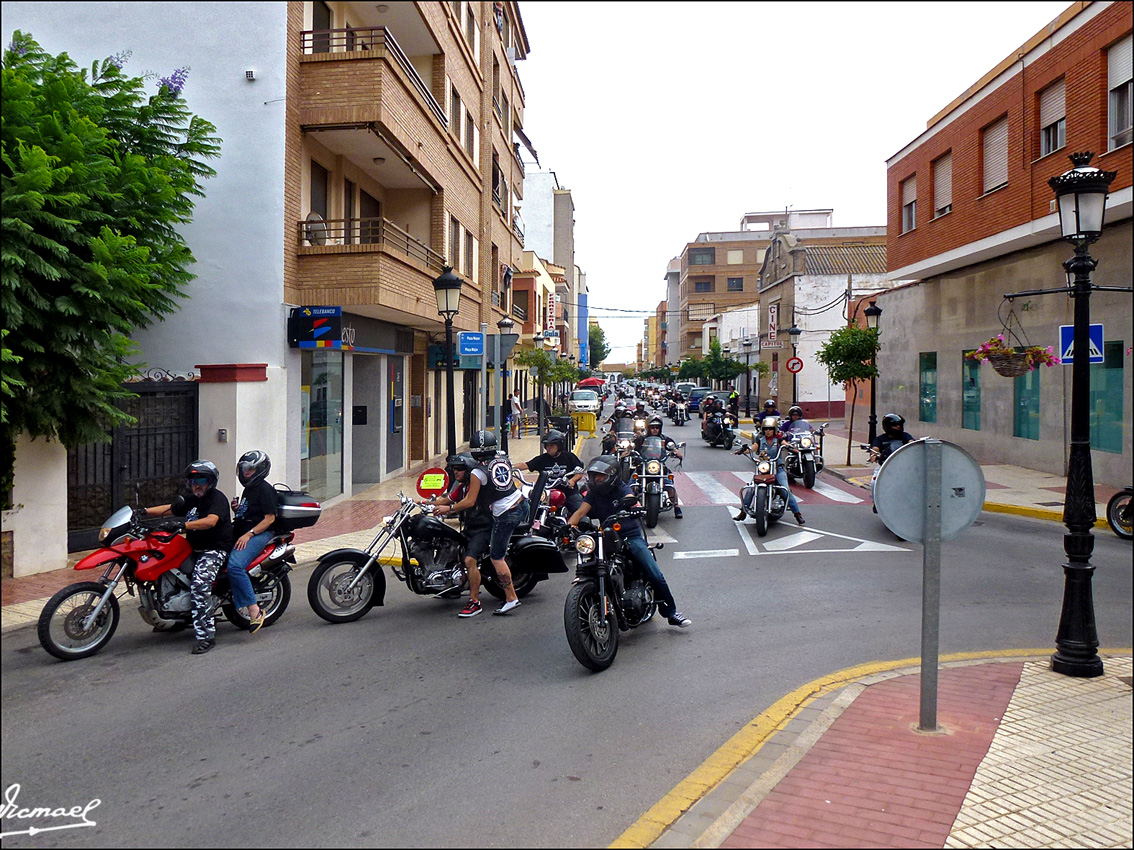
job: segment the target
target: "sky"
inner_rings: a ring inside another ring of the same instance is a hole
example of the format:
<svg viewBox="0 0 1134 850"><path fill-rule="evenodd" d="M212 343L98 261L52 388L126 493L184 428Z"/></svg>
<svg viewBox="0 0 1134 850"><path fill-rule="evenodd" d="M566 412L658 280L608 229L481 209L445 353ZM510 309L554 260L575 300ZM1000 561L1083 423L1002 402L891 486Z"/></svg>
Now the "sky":
<svg viewBox="0 0 1134 850"><path fill-rule="evenodd" d="M664 278L669 261L701 232L735 231L744 212L830 207L836 228L886 225L886 161L925 130L927 121L1069 6L1068 2L757 3L753 2L531 2L518 4L531 51L517 66L525 95L524 130L539 155L539 165L521 148L527 170L555 171L560 187L570 189L575 207L575 260L587 276L592 317L598 318L613 349L606 362L633 361L645 318L666 295Z"/></svg>

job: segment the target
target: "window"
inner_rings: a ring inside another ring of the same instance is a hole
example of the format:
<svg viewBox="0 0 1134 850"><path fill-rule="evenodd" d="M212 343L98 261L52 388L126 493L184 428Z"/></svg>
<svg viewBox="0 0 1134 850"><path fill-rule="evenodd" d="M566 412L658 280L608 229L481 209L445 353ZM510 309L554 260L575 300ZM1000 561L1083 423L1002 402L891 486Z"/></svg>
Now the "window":
<svg viewBox="0 0 1134 850"><path fill-rule="evenodd" d="M1027 372L1015 378L1013 398L1014 404L1014 436L1034 440L1039 440L1040 370L1036 369ZM1022 347L1016 351L1024 351Z"/></svg>
<svg viewBox="0 0 1134 850"><path fill-rule="evenodd" d="M381 230L381 207L379 201L364 190L359 190L360 244L374 244L380 242Z"/></svg>
<svg viewBox="0 0 1134 850"><path fill-rule="evenodd" d="M1134 97L1134 81L1132 81L1132 36L1128 35L1108 50L1108 107L1109 147L1113 149L1132 141L1132 113L1131 108Z"/></svg>
<svg viewBox="0 0 1134 850"><path fill-rule="evenodd" d="M703 280L701 281L695 281L695 292L713 292L713 280Z"/></svg>
<svg viewBox="0 0 1134 850"><path fill-rule="evenodd" d="M1008 183L1008 122L1006 116L986 127L982 132L983 170L983 193L988 193Z"/></svg>
<svg viewBox="0 0 1134 850"><path fill-rule="evenodd" d="M464 262L465 260L465 272L470 281L475 278L474 271L475 256L474 247L474 238L471 232L466 230L464 235L465 251Z"/></svg>
<svg viewBox="0 0 1134 850"><path fill-rule="evenodd" d="M315 161L311 159L310 198L310 211L318 214L325 220L328 215L328 196L329 172Z"/></svg>
<svg viewBox="0 0 1134 850"><path fill-rule="evenodd" d="M964 351L962 359L962 429L981 431L981 404L980 363L967 357L972 351Z"/></svg>
<svg viewBox="0 0 1134 850"><path fill-rule="evenodd" d="M475 159L476 155L475 147L476 131L475 125L471 114L466 112L466 116L464 138L464 146L467 153Z"/></svg>
<svg viewBox="0 0 1134 850"><path fill-rule="evenodd" d="M452 131L459 139L461 132L461 99L455 86L451 86L450 101L450 127Z"/></svg>
<svg viewBox="0 0 1134 850"><path fill-rule="evenodd" d="M920 421L933 423L937 421L936 409L937 405L937 352L919 354L919 417Z"/></svg>
<svg viewBox="0 0 1134 850"><path fill-rule="evenodd" d="M1045 156L1065 146L1066 142L1065 99L1065 78L1045 89L1040 95L1040 157Z"/></svg>
<svg viewBox="0 0 1134 850"><path fill-rule="evenodd" d="M951 169L951 151L933 161L932 167L933 177L933 195L934 217L936 218L946 214L951 211L951 190L952 186Z"/></svg>
<svg viewBox="0 0 1134 850"><path fill-rule="evenodd" d="M730 292L738 292L743 291L743 278L739 277L731 277L727 279L727 290Z"/></svg>
<svg viewBox="0 0 1134 850"><path fill-rule="evenodd" d="M743 264L743 249L737 250L727 250L727 264L733 265L735 264Z"/></svg>
<svg viewBox="0 0 1134 850"><path fill-rule="evenodd" d="M715 249L711 248L705 249L693 249L689 251L689 265L710 265L715 264Z"/></svg>
<svg viewBox="0 0 1134 850"><path fill-rule="evenodd" d="M453 266L454 270L459 271L459 265L461 244L460 225L457 219L451 216L450 221L449 244L449 262Z"/></svg>
<svg viewBox="0 0 1134 850"><path fill-rule="evenodd" d="M354 219L356 188L354 183L350 180L344 179L344 217L346 220L344 230L344 244L352 244L356 241L355 237L356 223Z"/></svg>
<svg viewBox="0 0 1134 850"><path fill-rule="evenodd" d="M476 44L476 35L477 31L475 18L471 2L467 10L466 23L466 39L470 47L475 50Z"/></svg>
<svg viewBox="0 0 1134 850"><path fill-rule="evenodd" d="M1122 414L1124 401L1123 394L1123 341L1106 341L1103 346L1104 362L1090 365L1090 421L1091 447L1097 450L1121 454L1123 434Z"/></svg>
<svg viewBox="0 0 1134 850"><path fill-rule="evenodd" d="M912 231L916 226L916 175L901 183L902 220L901 225L901 233Z"/></svg>

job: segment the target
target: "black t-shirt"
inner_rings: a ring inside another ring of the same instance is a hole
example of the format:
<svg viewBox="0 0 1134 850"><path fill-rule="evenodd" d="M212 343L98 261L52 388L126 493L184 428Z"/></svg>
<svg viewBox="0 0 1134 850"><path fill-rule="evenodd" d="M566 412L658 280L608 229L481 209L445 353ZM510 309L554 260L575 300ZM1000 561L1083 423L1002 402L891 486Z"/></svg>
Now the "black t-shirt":
<svg viewBox="0 0 1134 850"><path fill-rule="evenodd" d="M546 472L549 484L565 474L579 467L586 467L573 452L561 450L554 458L545 453L534 458L527 463L528 469L537 472Z"/></svg>
<svg viewBox="0 0 1134 850"><path fill-rule="evenodd" d="M219 550L230 551L232 543L232 530L231 513L227 497L220 491L214 488L199 499L193 494L187 495L180 512L174 511L175 515L183 516L187 522L202 519L215 513L220 519L211 529L186 531L186 538L194 551Z"/></svg>
<svg viewBox="0 0 1134 850"><path fill-rule="evenodd" d="M241 500L236 509L233 522L233 537L234 541L261 523L265 516L278 514L278 496L274 487L264 479L249 487L244 488Z"/></svg>
<svg viewBox="0 0 1134 850"><path fill-rule="evenodd" d="M914 440L914 438L908 432L902 431L899 437L892 436L884 432L876 436L872 442L871 446L880 450L880 460L885 460L895 451L902 446Z"/></svg>

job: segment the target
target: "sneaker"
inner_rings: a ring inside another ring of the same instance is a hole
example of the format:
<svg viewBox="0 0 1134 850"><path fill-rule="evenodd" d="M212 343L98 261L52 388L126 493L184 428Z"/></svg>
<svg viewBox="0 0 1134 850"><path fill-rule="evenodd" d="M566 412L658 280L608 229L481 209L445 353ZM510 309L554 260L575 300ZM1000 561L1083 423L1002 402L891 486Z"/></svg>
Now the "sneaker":
<svg viewBox="0 0 1134 850"><path fill-rule="evenodd" d="M805 524L804 518L800 512L795 512L794 516L797 522L801 526Z"/></svg>
<svg viewBox="0 0 1134 850"><path fill-rule="evenodd" d="M470 599L470 600L463 609L459 612L458 616L462 618L470 618L482 612L482 606L479 600L474 600Z"/></svg>
<svg viewBox="0 0 1134 850"><path fill-rule="evenodd" d="M203 654L208 652L214 647L216 642L215 639L205 639L203 640L198 640L191 652L191 654Z"/></svg>
<svg viewBox="0 0 1134 850"><path fill-rule="evenodd" d="M255 617L250 618L249 631L250 634L254 634L264 625L265 617L262 607L259 614Z"/></svg>
<svg viewBox="0 0 1134 850"><path fill-rule="evenodd" d="M521 603L519 599L507 601L498 609L493 613L497 615L503 615L508 613L520 606Z"/></svg>
<svg viewBox="0 0 1134 850"><path fill-rule="evenodd" d="M674 517L678 519L682 518L683 514L682 509L679 507L675 506L674 511Z"/></svg>
<svg viewBox="0 0 1134 850"><path fill-rule="evenodd" d="M686 628L690 626L692 621L680 612L675 612L672 616L668 617L668 624L681 628Z"/></svg>

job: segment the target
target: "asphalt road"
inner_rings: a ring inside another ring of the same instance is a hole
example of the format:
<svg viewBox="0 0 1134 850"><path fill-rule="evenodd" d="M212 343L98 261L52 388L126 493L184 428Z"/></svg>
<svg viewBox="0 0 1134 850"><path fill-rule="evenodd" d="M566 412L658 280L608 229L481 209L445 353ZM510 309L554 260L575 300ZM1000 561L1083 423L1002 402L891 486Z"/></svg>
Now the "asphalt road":
<svg viewBox="0 0 1134 850"><path fill-rule="evenodd" d="M572 657L563 633L563 603L571 575L560 574L541 584L512 615L457 619L461 602L416 597L391 578L386 605L353 624L327 625L308 608L305 592L310 567L294 572L292 605L278 624L250 637L222 623L214 652L191 657L191 634L153 635L126 599L118 632L101 655L67 664L48 657L29 628L5 635L2 647L2 781L9 794L18 782L20 806L69 807L102 800L89 816L98 826L5 837L8 847L322 846L604 847L747 722L784 694L817 677L860 663L917 656L920 636L922 550L889 534L865 502L842 501L803 489L806 535L792 522L777 524L763 540L736 526L722 502L751 468L747 461L701 443L696 419L671 434L690 443L680 487L686 517L664 516L657 532L668 542L658 559L692 628L672 629L659 619L624 636L615 665L605 673L590 674ZM1062 597L1062 525L984 512L973 528L944 545L940 652L1053 646ZM1098 533L1093 561L1096 616L1102 646L1132 645L1130 545ZM864 493L823 475L820 481L853 500ZM3 820L4 832L21 829L20 821Z"/></svg>

